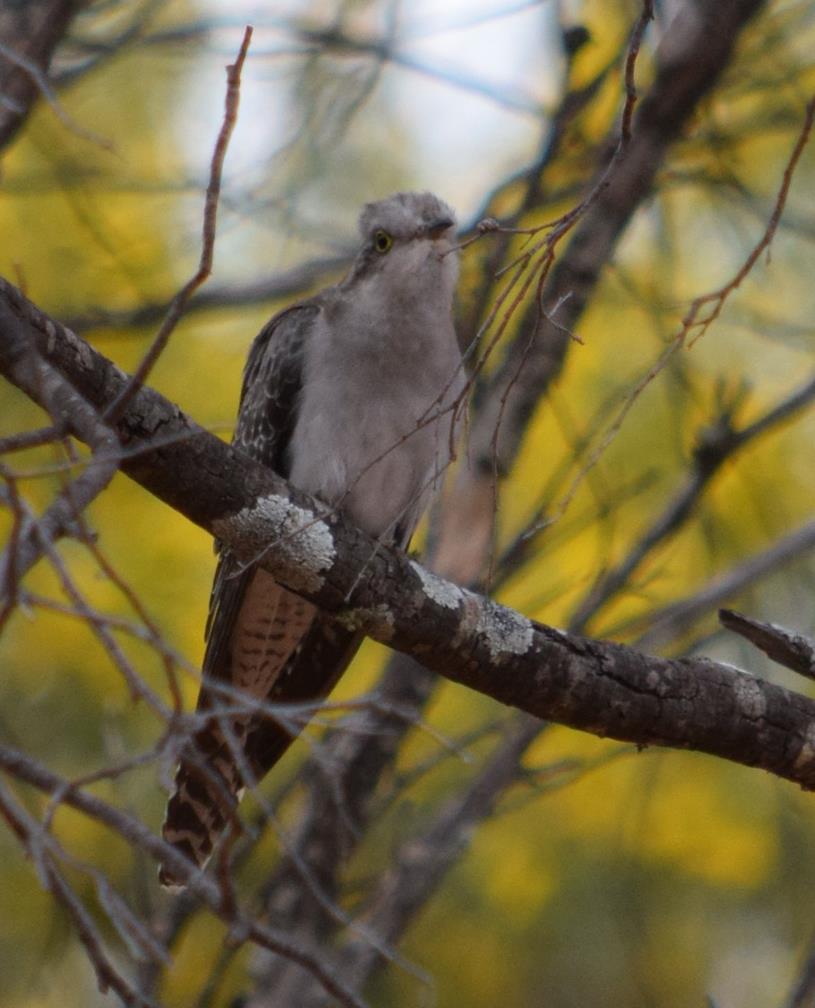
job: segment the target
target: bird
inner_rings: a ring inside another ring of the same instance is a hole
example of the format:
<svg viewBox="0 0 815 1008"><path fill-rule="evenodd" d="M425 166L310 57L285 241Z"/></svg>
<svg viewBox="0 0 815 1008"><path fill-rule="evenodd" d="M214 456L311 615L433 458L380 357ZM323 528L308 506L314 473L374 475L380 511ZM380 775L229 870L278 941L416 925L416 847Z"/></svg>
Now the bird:
<svg viewBox="0 0 815 1008"><path fill-rule="evenodd" d="M468 383L452 315L458 272L455 212L431 192L400 192L364 206L359 217L360 246L349 273L342 281L275 314L256 337L246 361L233 446L343 515L381 543L406 549L420 518L439 489L441 478L454 456L463 421ZM162 830L164 839L201 870L228 823L237 823L237 807L245 786L259 781L279 760L303 728L303 705L317 705L329 694L358 649L363 637L276 582L272 575L255 564L242 564L216 541L218 556L205 632L206 645L197 707L199 727L183 747ZM184 882L165 862L158 873L162 885L183 888ZM257 709L257 701L275 705L278 718ZM286 703L299 705L294 716L285 717ZM256 702L237 710L242 695Z"/></svg>

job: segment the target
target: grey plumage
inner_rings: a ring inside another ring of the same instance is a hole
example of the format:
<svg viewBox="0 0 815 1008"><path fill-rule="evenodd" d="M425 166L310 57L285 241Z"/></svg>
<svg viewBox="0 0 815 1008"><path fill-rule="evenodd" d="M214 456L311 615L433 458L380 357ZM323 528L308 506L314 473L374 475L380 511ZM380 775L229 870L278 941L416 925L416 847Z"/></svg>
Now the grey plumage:
<svg viewBox="0 0 815 1008"><path fill-rule="evenodd" d="M431 193L400 193L365 207L360 216L361 249L346 280L275 316L256 337L246 365L234 445L346 515L368 533L388 543L406 546L446 467L460 426L465 378L452 320L452 300L457 277L457 254L450 250L455 218L450 208ZM201 866L227 821L234 816L241 787L260 778L278 760L302 726L251 710L218 719L216 710L231 702L212 687L219 682L270 703L319 701L329 693L358 648L361 639L253 567L241 569L225 550L221 552L213 585L198 711L214 713L184 751L163 829L165 838ZM164 884L178 881L165 867L159 876Z"/></svg>

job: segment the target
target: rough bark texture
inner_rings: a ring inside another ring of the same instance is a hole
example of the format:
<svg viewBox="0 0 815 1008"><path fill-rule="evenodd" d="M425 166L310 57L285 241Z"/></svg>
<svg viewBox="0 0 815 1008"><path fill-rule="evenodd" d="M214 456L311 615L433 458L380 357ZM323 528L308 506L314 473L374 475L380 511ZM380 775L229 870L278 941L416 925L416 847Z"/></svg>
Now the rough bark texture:
<svg viewBox="0 0 815 1008"><path fill-rule="evenodd" d="M815 702L733 668L704 659L666 660L615 643L592 640L532 622L517 613L438 578L399 552L381 547L365 535L202 429L154 390L141 389L116 426L123 445L122 470L199 526L221 537L241 557L261 560L280 582L374 638L412 655L432 670L526 712L599 735L639 743L694 749L771 771L806 788L815 788ZM30 379L33 347L99 411L112 400L127 377L91 347L43 315L9 284L0 286L0 370L36 400L39 387Z"/></svg>

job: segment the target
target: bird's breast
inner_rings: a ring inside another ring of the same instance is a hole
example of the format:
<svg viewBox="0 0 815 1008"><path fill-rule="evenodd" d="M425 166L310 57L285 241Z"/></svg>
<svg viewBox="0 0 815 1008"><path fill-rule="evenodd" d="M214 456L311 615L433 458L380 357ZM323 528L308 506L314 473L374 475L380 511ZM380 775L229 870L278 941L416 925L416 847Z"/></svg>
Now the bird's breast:
<svg viewBox="0 0 815 1008"><path fill-rule="evenodd" d="M405 354L404 331L400 345L389 348L389 331L376 330L375 342L344 345L328 331L306 359L305 378L290 447L291 477L294 484L343 511L372 536L390 535L395 527L412 527L449 461L454 404L463 386L463 373L451 323L428 350Z"/></svg>

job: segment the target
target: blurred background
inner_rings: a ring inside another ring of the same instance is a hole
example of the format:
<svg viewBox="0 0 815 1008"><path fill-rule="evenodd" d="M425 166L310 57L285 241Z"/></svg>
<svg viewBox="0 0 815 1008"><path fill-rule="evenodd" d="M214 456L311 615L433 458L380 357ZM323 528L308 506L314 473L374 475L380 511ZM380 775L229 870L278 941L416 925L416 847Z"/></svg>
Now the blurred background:
<svg viewBox="0 0 815 1008"><path fill-rule="evenodd" d="M210 430L230 437L247 348L271 313L341 276L354 250L359 206L400 189L431 189L456 208L464 237L487 215L518 228L539 227L576 207L600 177L621 127L626 53L643 6L639 2L300 0L287 3L95 0L70 19L50 61L53 90L36 101L0 154L0 273L127 371L140 361L174 292L196 270L210 157L223 115L226 64L234 61L246 22L255 25L220 200L214 271L159 359L149 382ZM477 446L460 461L459 495L478 497L469 481L489 476L495 523L470 582L535 619L671 655L703 653L804 693L808 686L717 626L716 609L723 604L813 635L813 519L815 154L804 148L774 240L707 329L676 340L693 299L727 285L766 231L815 86L815 3L770 0L733 31L734 47L690 109L596 268L597 278L568 327L512 450L498 461ZM272 915L270 925L317 944L373 1005L576 1006L761 1008L788 1005L815 933L815 798L768 775L701 755L628 746L556 726L531 726L489 700L448 682L423 681L391 762L376 781L362 828L325 889L354 921L389 921L382 933L402 958L362 955L359 934L320 923L305 909ZM213 560L210 538L120 474L86 513L90 539L67 539L27 576L0 638L0 740L71 780L144 758L92 784L89 790L159 830L172 760L159 744L166 725L133 696L87 612L97 613L128 663L168 702L167 665L177 669L187 708L194 704ZM152 861L97 823L61 805L51 829L67 853L65 873L105 938L114 962L153 1005L331 1005L248 945L230 950L223 922L158 890ZM0 828L0 1004L13 1008L108 1005L65 911L55 905L13 831ZM480 369L472 410L479 416L517 342L534 339L535 283L512 312L501 294L528 236L489 234L463 249L458 331ZM271 907L284 872L281 835L295 838L314 799L309 775L296 777L314 743L299 742L263 785L276 819L247 804L260 836L238 869L239 892L258 914ZM644 34L634 77L643 100L667 80L661 74L717 3L664 1ZM382 917L381 880L449 817L453 847L416 886L410 914ZM65 446L59 441L3 457L3 479L35 509L47 508L64 479ZM155 963L113 923L87 865L108 878L134 915L167 944L173 960ZM368 643L333 699L366 698L402 674L381 647ZM43 427L46 416L6 382L0 383L0 437ZM48 799L9 779L19 802L41 819ZM514 739L514 762L497 785L485 772ZM471 820L454 806L468 795L480 806ZM557 258L575 254L571 231L554 250ZM0 514L4 540L14 527L9 510Z"/></svg>

